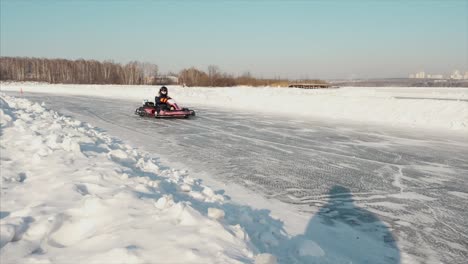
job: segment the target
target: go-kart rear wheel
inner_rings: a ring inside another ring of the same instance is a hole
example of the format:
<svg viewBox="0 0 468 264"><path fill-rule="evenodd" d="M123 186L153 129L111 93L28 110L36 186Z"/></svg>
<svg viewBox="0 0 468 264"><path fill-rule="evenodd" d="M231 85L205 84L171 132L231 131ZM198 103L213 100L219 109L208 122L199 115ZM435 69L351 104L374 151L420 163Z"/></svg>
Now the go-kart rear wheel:
<svg viewBox="0 0 468 264"><path fill-rule="evenodd" d="M145 112L143 108L144 107L139 107L141 108L137 108L135 112L136 113L141 117L144 117L145 116Z"/></svg>

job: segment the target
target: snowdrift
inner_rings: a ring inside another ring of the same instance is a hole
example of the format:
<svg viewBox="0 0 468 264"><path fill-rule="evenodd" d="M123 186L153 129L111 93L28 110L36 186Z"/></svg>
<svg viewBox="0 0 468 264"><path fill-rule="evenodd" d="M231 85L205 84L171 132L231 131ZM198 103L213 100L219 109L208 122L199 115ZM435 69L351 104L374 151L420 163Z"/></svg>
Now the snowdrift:
<svg viewBox="0 0 468 264"><path fill-rule="evenodd" d="M229 109L236 109L244 111L253 111L273 115L284 115L293 117L356 122L363 124L376 124L396 127L428 129L468 132L468 88L364 88L352 87L336 89L318 90L308 90L293 88L279 88L267 87L261 88L245 87L223 88L210 88L169 86L170 94L183 105L191 104ZM1 90L8 91L38 92L75 95L100 96L114 98L134 100L139 102L143 99L153 100L159 87L155 86L85 85L55 85L35 83L1 83Z"/></svg>

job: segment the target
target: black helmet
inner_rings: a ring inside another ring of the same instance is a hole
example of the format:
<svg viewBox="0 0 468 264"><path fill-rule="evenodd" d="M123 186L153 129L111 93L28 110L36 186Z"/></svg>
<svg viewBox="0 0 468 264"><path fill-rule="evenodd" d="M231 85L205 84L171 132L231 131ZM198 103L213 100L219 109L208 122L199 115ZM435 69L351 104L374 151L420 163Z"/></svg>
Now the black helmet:
<svg viewBox="0 0 468 264"><path fill-rule="evenodd" d="M168 90L166 86L162 86L159 91L160 94L162 94L162 92L165 92L166 95L168 92Z"/></svg>

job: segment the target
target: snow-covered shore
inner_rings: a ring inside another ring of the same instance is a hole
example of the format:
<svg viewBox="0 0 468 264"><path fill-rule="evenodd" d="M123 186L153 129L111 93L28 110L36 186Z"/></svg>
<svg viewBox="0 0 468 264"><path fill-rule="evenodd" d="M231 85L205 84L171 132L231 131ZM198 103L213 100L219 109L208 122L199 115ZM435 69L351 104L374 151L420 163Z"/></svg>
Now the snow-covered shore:
<svg viewBox="0 0 468 264"><path fill-rule="evenodd" d="M185 172L163 167L154 159L104 134L89 125L60 115L28 100L2 96L0 100L1 140L1 199L0 242L2 263L68 263L72 260L77 263L253 263L257 252L243 228L235 222L244 216L244 221L257 222L249 214L225 213L225 197L192 178Z"/></svg>
<svg viewBox="0 0 468 264"><path fill-rule="evenodd" d="M213 88L170 86L170 94L182 105L194 104L229 109L239 109L271 114L286 115L295 117L354 122L369 124L378 124L396 127L428 129L463 132L468 131L468 88L366 88L350 87L322 90L287 89L270 87L258 88L249 87ZM102 96L110 98L129 99L138 102L144 99L152 100L159 87L155 86L86 85L55 85L35 83L2 83L0 87L2 91L31 92L77 95Z"/></svg>

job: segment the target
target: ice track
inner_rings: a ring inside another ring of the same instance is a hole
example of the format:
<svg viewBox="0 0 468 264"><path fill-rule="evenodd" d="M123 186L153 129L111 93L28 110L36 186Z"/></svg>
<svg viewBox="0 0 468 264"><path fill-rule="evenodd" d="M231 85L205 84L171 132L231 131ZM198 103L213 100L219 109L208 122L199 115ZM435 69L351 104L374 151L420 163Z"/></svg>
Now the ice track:
<svg viewBox="0 0 468 264"><path fill-rule="evenodd" d="M412 261L423 263L441 261L445 263L462 263L468 256L468 208L466 200L468 196L468 137L457 135L442 135L421 131L402 131L330 122L289 119L276 115L261 116L246 112L233 113L200 107L194 107L197 112L196 119L157 120L134 116L133 112L140 102L80 96L61 96L28 93L24 98L45 103L47 107L98 127L132 145L162 156L167 163L189 169L193 176L211 175L217 182L236 183L268 197L277 199L295 206L297 211L314 213L320 210L331 196L339 196L343 194L330 192L336 185L348 188L356 205L372 213L389 226L398 243L404 261L406 255L411 255Z"/></svg>

